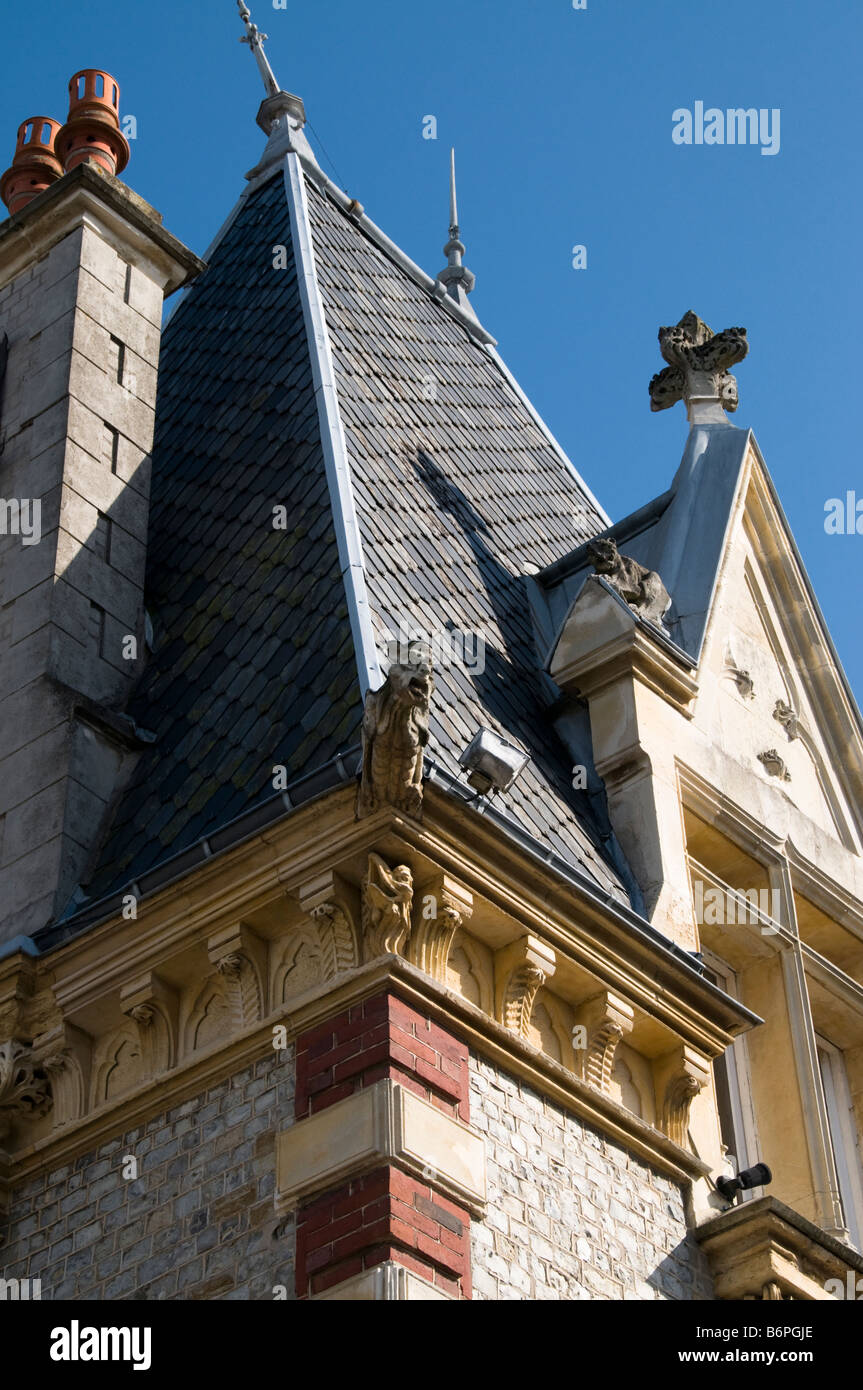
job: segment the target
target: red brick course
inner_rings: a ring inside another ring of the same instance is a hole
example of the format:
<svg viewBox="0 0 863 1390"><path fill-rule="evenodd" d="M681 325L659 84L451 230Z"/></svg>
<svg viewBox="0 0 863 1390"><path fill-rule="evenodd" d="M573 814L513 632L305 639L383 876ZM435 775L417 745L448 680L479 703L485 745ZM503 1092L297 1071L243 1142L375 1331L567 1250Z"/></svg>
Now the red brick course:
<svg viewBox="0 0 863 1390"><path fill-rule="evenodd" d="M296 1288L299 1299L320 1293L379 1263L393 1259L455 1298L470 1298L470 1212L394 1165L384 1165L300 1206L297 1218ZM464 1122L469 1122L468 1047L387 990L297 1037L295 1114L298 1122L383 1079L392 1080Z"/></svg>
<svg viewBox="0 0 863 1390"><path fill-rule="evenodd" d="M385 992L350 1008L331 1020L299 1036L297 1044L295 1116L300 1119L317 1112L382 1079L391 1079L431 1101L439 1108L467 1122L469 1118L468 1047L389 992Z"/></svg>
<svg viewBox="0 0 863 1390"><path fill-rule="evenodd" d="M389 1164L350 1182L301 1207L297 1217L296 1288L299 1299L321 1292L387 1259L399 1262L454 1297L470 1298L470 1214L420 1181Z"/></svg>

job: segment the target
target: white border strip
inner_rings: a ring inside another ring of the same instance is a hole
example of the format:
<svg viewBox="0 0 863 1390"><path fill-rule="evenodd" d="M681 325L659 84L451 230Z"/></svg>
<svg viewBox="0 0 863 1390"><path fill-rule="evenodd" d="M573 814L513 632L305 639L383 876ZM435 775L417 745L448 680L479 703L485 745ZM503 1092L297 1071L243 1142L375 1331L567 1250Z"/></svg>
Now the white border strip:
<svg viewBox="0 0 863 1390"><path fill-rule="evenodd" d="M495 363L538 427L588 500L592 503L607 526L613 526L613 521L586 484L570 459L522 388L512 374L499 354L492 345L486 344L485 349L488 355Z"/></svg>
<svg viewBox="0 0 863 1390"><path fill-rule="evenodd" d="M302 164L297 153L289 152L285 159L285 182L298 280L311 359L328 486L363 699L370 688L377 689L383 681L372 625L366 585L362 545L354 501L348 454L339 408L333 361L327 325L317 277Z"/></svg>

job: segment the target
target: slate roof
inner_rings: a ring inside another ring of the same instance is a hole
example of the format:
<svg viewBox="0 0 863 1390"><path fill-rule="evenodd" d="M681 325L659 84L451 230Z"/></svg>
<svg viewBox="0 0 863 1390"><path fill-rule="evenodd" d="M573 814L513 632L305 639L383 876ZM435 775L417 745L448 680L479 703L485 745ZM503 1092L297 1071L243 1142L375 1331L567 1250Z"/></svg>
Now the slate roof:
<svg viewBox="0 0 863 1390"><path fill-rule="evenodd" d="M179 305L162 338L146 595L155 630L155 646L130 711L139 726L156 734L120 799L86 894L90 901L109 894L273 795L272 770L279 763L299 777L358 743L360 695L313 386L310 345L303 321L284 180L276 175L250 194L210 258L209 268ZM484 670L437 664L430 756L455 775L458 755L481 723L496 729L531 753L532 762L506 798L507 810L527 832L620 901L628 902L606 820L586 794L571 788L570 758L546 717L553 689L539 667L524 579L525 565L547 566L607 524L485 347L326 193L306 179L312 239L329 334L378 650L407 623L433 635L449 627L485 638ZM281 503L290 509L287 532L272 529L272 508ZM273 270L273 246L287 247L289 268Z"/></svg>
<svg viewBox="0 0 863 1390"><path fill-rule="evenodd" d="M153 462L146 599L155 627L155 649L129 711L139 726L158 736L141 758L120 802L87 896L106 895L272 795L273 767L280 763L299 776L356 742L362 707L326 482L308 348L303 327L284 188L277 178L251 195L202 276L178 307L163 335ZM273 271L273 245L287 247L288 268ZM288 507L287 530L273 529L273 506Z"/></svg>

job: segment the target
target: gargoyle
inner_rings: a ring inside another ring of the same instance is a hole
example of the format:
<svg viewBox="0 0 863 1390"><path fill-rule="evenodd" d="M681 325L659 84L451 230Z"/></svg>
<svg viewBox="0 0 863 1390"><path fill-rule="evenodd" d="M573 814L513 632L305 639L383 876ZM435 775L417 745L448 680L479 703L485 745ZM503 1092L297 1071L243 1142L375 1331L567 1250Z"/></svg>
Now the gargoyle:
<svg viewBox="0 0 863 1390"><path fill-rule="evenodd" d="M382 954L397 954L402 950L411 930L411 911L413 895L413 883L410 867L401 864L391 871L380 856L371 852L369 856L368 869L362 885L362 929L366 960L373 959Z"/></svg>
<svg viewBox="0 0 863 1390"><path fill-rule="evenodd" d="M418 818L422 808L423 750L429 739L429 705L434 686L431 660L426 650L418 646L407 652L408 661L393 663L382 688L367 695L362 726L362 764L357 806L357 818L372 814L384 803Z"/></svg>
<svg viewBox="0 0 863 1390"><path fill-rule="evenodd" d="M602 576L641 617L657 626L661 625L663 616L670 606L671 599L658 573L646 568L633 559L620 554L614 538L598 538L589 544L587 554L597 573Z"/></svg>
<svg viewBox="0 0 863 1390"><path fill-rule="evenodd" d="M726 412L734 412L738 405L737 381L727 369L744 360L749 350L745 328L733 327L716 334L691 310L681 320L679 324L660 328L658 334L661 354L669 366L652 378L650 385L651 411L657 411L669 408L682 398L689 407L692 398L716 400Z"/></svg>

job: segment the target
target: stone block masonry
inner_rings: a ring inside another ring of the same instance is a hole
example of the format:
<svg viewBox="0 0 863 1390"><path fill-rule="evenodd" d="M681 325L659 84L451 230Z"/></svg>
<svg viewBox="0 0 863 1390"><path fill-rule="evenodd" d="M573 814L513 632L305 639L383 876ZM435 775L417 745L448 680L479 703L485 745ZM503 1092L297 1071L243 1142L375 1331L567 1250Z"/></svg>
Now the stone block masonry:
<svg viewBox="0 0 863 1390"><path fill-rule="evenodd" d="M698 1300L714 1298L706 1261L688 1232L681 1188L590 1127L487 1062L471 1056L471 1125L485 1138L487 1155L488 1211L485 1221L472 1223L473 1298L489 1300Z"/></svg>
<svg viewBox="0 0 863 1390"><path fill-rule="evenodd" d="M275 1132L291 1122L294 1098L293 1054L272 1052L204 1093L13 1191L4 1243L0 1244L0 1278L41 1279L43 1300L268 1300L294 1297L294 1224L273 1211ZM138 1158L138 1177L130 1181L122 1176L125 1155Z"/></svg>

